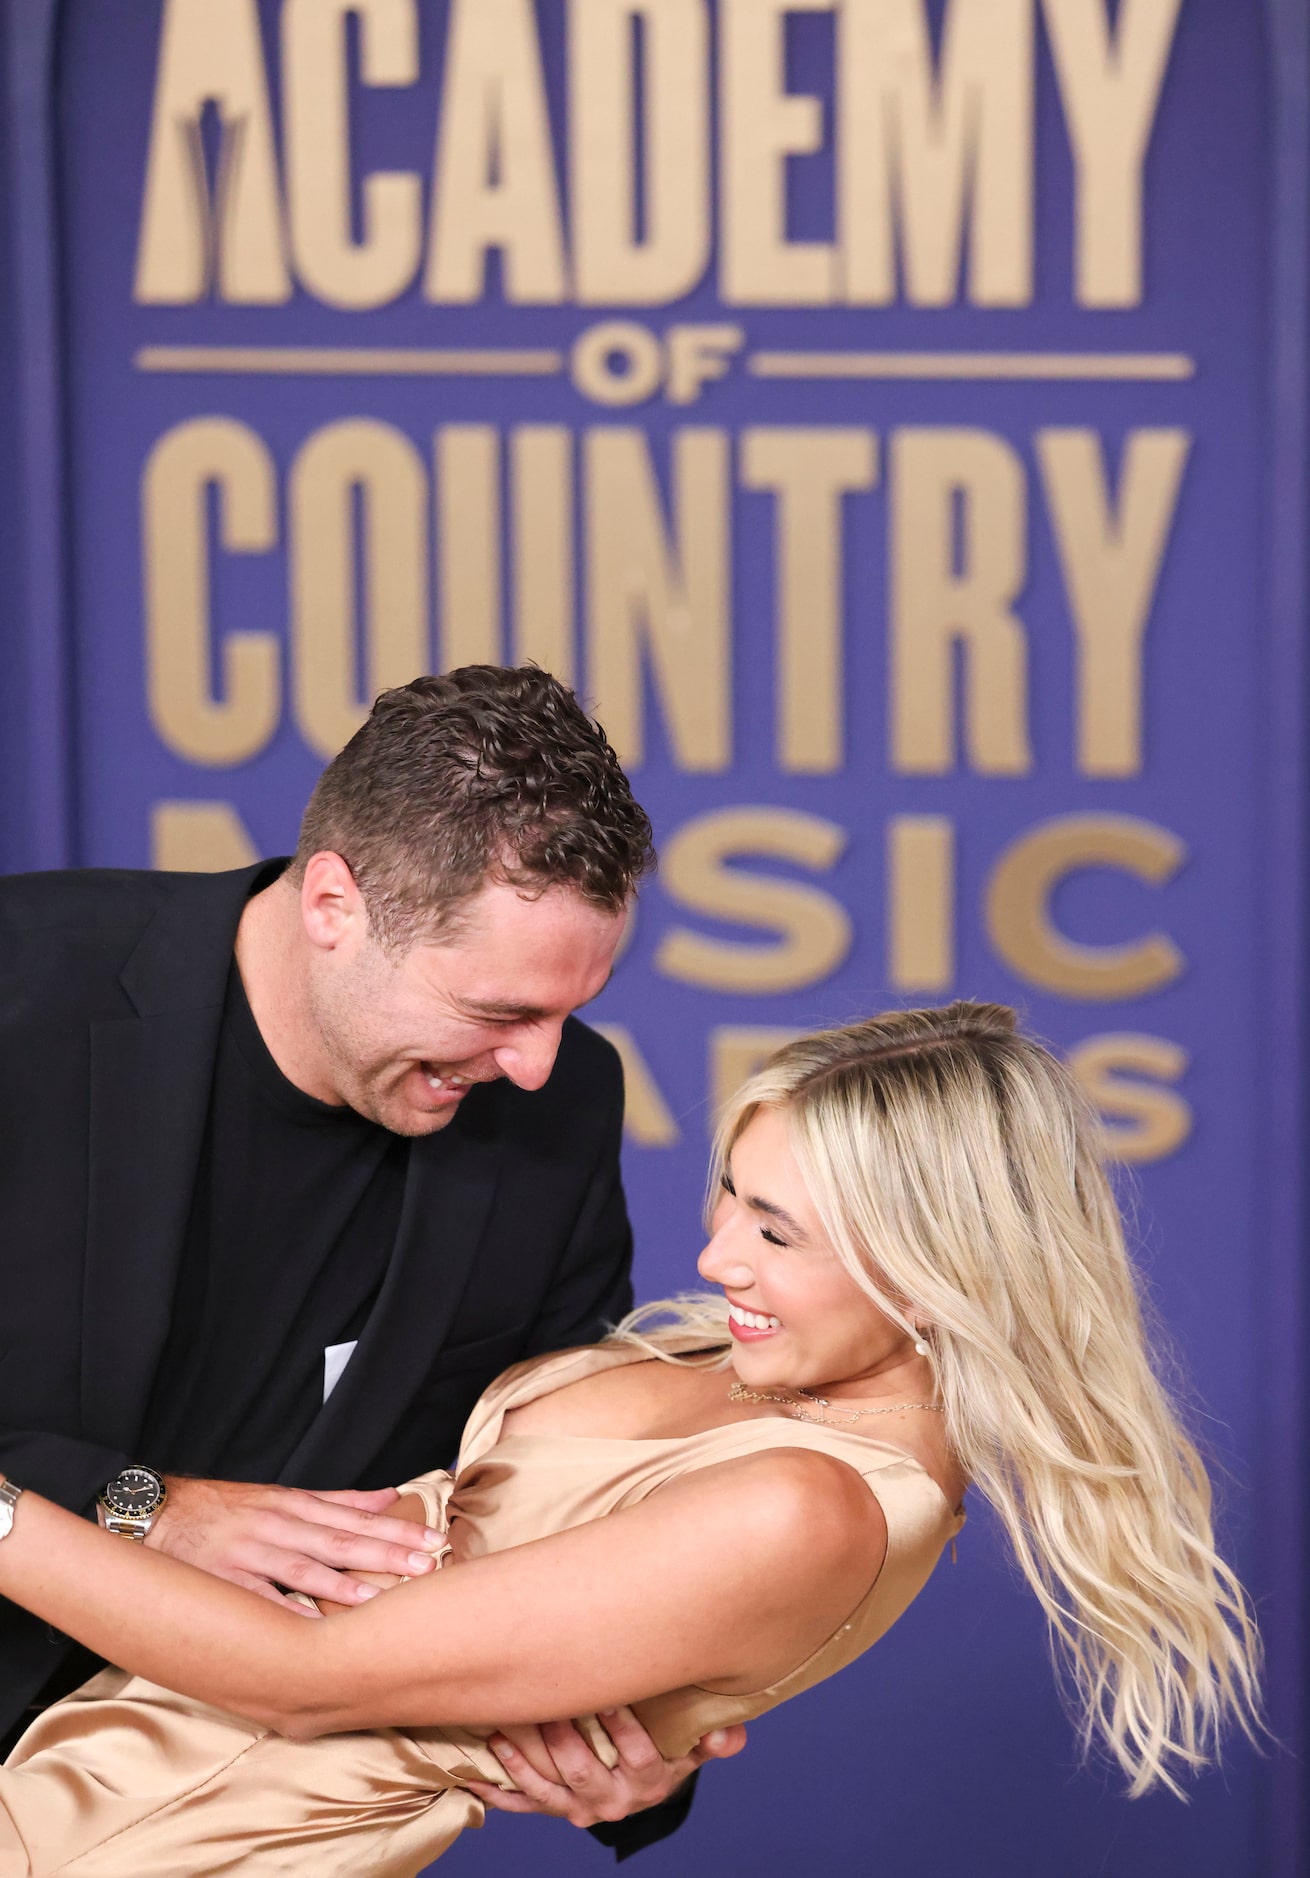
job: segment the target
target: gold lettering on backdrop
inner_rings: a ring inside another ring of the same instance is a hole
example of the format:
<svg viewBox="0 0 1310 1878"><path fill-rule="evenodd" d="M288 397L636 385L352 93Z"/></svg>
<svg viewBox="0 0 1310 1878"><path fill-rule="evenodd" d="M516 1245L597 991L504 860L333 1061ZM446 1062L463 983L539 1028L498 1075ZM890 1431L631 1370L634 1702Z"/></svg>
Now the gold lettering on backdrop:
<svg viewBox="0 0 1310 1878"><path fill-rule="evenodd" d="M1075 299L1083 307L1136 306L1142 299L1142 220L1143 170L1182 0L1120 0L1113 32L1108 17L1108 0L1041 0L1075 165Z"/></svg>
<svg viewBox="0 0 1310 1878"><path fill-rule="evenodd" d="M498 429L488 425L446 425L436 432L437 544L441 661L444 670L476 663L501 663L502 634L500 450Z"/></svg>
<svg viewBox="0 0 1310 1878"><path fill-rule="evenodd" d="M1100 442L1092 429L1048 429L1037 433L1037 452L1078 643L1077 716L1077 763L1083 775L1128 776L1140 773L1142 758L1143 639L1177 502L1190 439L1182 429L1131 431L1124 449L1117 504L1111 497Z"/></svg>
<svg viewBox="0 0 1310 1878"><path fill-rule="evenodd" d="M583 331L576 341L570 359L574 388L597 403L612 407L628 407L647 401L660 386L664 373L664 358L659 339L646 327L636 322L615 320L600 323Z"/></svg>
<svg viewBox="0 0 1310 1878"><path fill-rule="evenodd" d="M566 293L565 251L539 42L531 0L451 0L439 121L426 294L433 301L472 303L484 296L487 250L501 252L505 297L512 303L561 303Z"/></svg>
<svg viewBox="0 0 1310 1878"><path fill-rule="evenodd" d="M905 295L910 304L942 307L958 297L968 203L970 300L981 306L1026 306L1033 292L1033 23L1031 0L949 0L944 19L939 75L935 70L924 0L842 0L838 43L839 209L844 297L855 305L887 305L897 297L896 234L899 227Z"/></svg>
<svg viewBox="0 0 1310 1878"><path fill-rule="evenodd" d="M418 0L280 0L284 208L257 0L165 0L137 262L138 299L284 303L293 276L327 305L366 310L398 299L421 273L428 300L474 305L497 269L508 302L638 310L682 299L714 263L713 68L719 85L720 296L740 306L1027 305L1033 297L1034 0L943 0L939 53L921 0L566 0L451 0L446 8L430 212L425 225L419 166L357 174L349 88L420 84ZM405 435L385 424L350 418L309 436L289 471L290 691L300 734L322 756L346 741L376 690L429 667L429 552L435 540L440 664L527 657L586 683L626 763L641 764L653 735L683 772L722 773L733 760L731 439L724 429L681 429L671 437L667 485L635 420L583 432L581 471L568 427L531 421L500 430L463 421L436 430L432 475ZM1027 633L1017 610L1027 573L1027 480L1018 451L996 433L962 428L900 429L891 440L887 515L890 767L901 775L1030 773ZM276 474L267 446L246 426L215 416L177 427L155 445L142 488L149 709L165 745L198 765L239 764L268 746L284 709L276 622L227 633L210 595L209 487L217 486L215 545L230 553L267 553L279 540ZM1076 766L1087 777L1141 773L1146 632L1181 493L1189 440L1178 428L1131 431L1116 471L1093 430L1046 427L1033 440L1076 641ZM664 882L676 914L654 960L661 975L708 991L769 995L821 982L850 955L852 922L827 881L847 838L830 820L762 806L698 815L666 843ZM776 766L786 774L833 775L845 763L845 499L876 488L880 461L872 428L754 425L741 431L741 488L771 496L776 556ZM1125 307L1142 299L1144 170L1179 15L1179 0L1041 0L1074 160L1076 300L1083 306ZM1075 815L1030 828L999 857L984 890L984 923L999 957L1028 984L1074 1000L1148 996L1186 969L1168 932L1084 946L1055 924L1059 884L1075 870L1107 866L1159 886L1184 863L1184 845L1169 831L1130 817ZM680 408L757 360L743 324L648 324L603 314L548 355L581 395L615 412L661 395ZM885 976L897 993L942 995L955 983L958 906L954 820L939 814L893 814L886 823ZM1164 1039L1115 1034L1086 1040L1074 1057L1124 1159L1157 1159L1186 1139L1185 1054ZM256 849L232 804L158 802L151 811L153 853L161 866L236 866ZM610 1026L628 1073L628 1134L646 1146L675 1143L680 1124L631 1032ZM836 49L832 103L789 89L785 38L791 13L828 15ZM788 165L823 151L833 163L835 229L820 239L791 238ZM720 1026L710 1037L709 1080L716 1104L786 1034L780 1026ZM562 23L566 95L557 174L539 33ZM200 127L213 115L219 162L207 176ZM359 72L348 71L347 21L357 17ZM586 657L574 648L580 577Z"/></svg>
<svg viewBox="0 0 1310 1878"><path fill-rule="evenodd" d="M817 97L792 93L785 87L784 24L787 14L832 11L833 0L720 0L721 141L721 295L730 304L823 305L834 301L837 276L836 251L831 243L788 241L786 231L786 165L788 157L816 153L823 147L823 105Z"/></svg>
<svg viewBox="0 0 1310 1878"><path fill-rule="evenodd" d="M676 1145L681 1137L678 1125L635 1038L626 1026L604 1022L593 1022L591 1026L609 1041L617 1051L622 1062L625 1088L624 1131L635 1145L646 1147L668 1147Z"/></svg>
<svg viewBox="0 0 1310 1878"><path fill-rule="evenodd" d="M151 868L166 871L218 872L246 866L260 859L259 851L234 805L224 801L163 800L152 806L150 833Z"/></svg>
<svg viewBox="0 0 1310 1878"><path fill-rule="evenodd" d="M325 759L335 754L359 727L378 691L407 682L428 667L427 480L421 457L407 437L394 427L369 419L346 419L316 431L299 451L290 471L290 604L296 722L308 746ZM356 618L356 559L360 564L365 618ZM362 666L364 696L356 674Z"/></svg>
<svg viewBox="0 0 1310 1878"><path fill-rule="evenodd" d="M1111 1159L1133 1163L1157 1162L1175 1151L1189 1138L1194 1120L1189 1103L1171 1085L1177 1083L1188 1068L1188 1053L1175 1042L1149 1034L1115 1033L1089 1038L1069 1052L1069 1064L1091 1102L1101 1112Z"/></svg>
<svg viewBox="0 0 1310 1878"><path fill-rule="evenodd" d="M186 304L202 300L216 281L220 299L251 304L278 304L291 298L292 287L284 256L281 194L256 0L168 0L162 26L135 278L135 300L155 304ZM200 138L201 115L206 104L215 105L222 128L221 156L211 204Z"/></svg>
<svg viewBox="0 0 1310 1878"><path fill-rule="evenodd" d="M726 376L747 335L741 327L725 323L673 323L659 337L648 327L629 320L609 320L584 329L575 341L569 361L575 391L608 407L629 407L648 401L663 385L668 402L678 405L697 403L705 385Z"/></svg>
<svg viewBox="0 0 1310 1878"><path fill-rule="evenodd" d="M774 1051L801 1034L796 1028L780 1026L734 1026L714 1027L709 1034L708 1073L710 1100L707 1120L712 1131L728 1102Z"/></svg>
<svg viewBox="0 0 1310 1878"><path fill-rule="evenodd" d="M1119 945L1087 945L1074 941L1054 926L1050 902L1059 884L1072 873L1089 868L1117 869L1153 886L1172 880L1186 858L1185 844L1171 832L1142 818L1104 814L1061 816L1038 825L1014 841L996 862L986 888L984 910L987 933L999 957L1026 983L1067 998L1087 1001L1132 999L1163 989L1182 975L1187 962L1173 939L1159 931Z"/></svg>
<svg viewBox="0 0 1310 1878"><path fill-rule="evenodd" d="M511 439L514 600L514 661L533 661L571 685L575 669L574 637L575 583L574 552L574 479L572 434L565 426L522 426L513 430Z"/></svg>
<svg viewBox="0 0 1310 1878"><path fill-rule="evenodd" d="M709 22L704 0L571 0L569 11L570 205L576 300L581 304L649 305L673 302L691 290L704 272L710 253ZM644 84L642 89L644 233L637 234L636 118L634 43L638 28L642 36Z"/></svg>
<svg viewBox="0 0 1310 1878"><path fill-rule="evenodd" d="M359 19L360 81L367 86L410 86L418 79L418 28L415 0L284 0L282 19L283 120L290 233L298 276L313 295L331 305L355 309L379 306L402 295L416 275L422 256L422 181L412 172L391 172L364 176L359 182L362 239L356 242L352 229L352 163L345 24L351 14Z"/></svg>
<svg viewBox="0 0 1310 1878"><path fill-rule="evenodd" d="M256 432L232 419L216 416L193 419L167 432L154 446L145 466L142 492L147 688L150 717L165 746L189 761L212 768L244 762L264 748L277 730L281 709L279 647L273 633L247 630L226 634L217 660L222 696L212 695L210 674L213 663L207 497L211 485L217 488L219 543L227 553L262 554L277 545L276 467Z"/></svg>
<svg viewBox="0 0 1310 1878"><path fill-rule="evenodd" d="M721 430L684 428L673 438L671 478L676 545L667 536L659 490L645 437L639 429L594 428L585 434L588 676L598 715L623 763L639 766L646 752L643 695L646 658L662 710L674 763L688 771L720 772L731 762L731 642L729 445Z"/></svg>
<svg viewBox="0 0 1310 1878"><path fill-rule="evenodd" d="M849 916L839 901L817 887L767 874L753 874L728 866L730 860L745 856L787 861L815 872L829 872L846 847L845 831L832 822L802 812L780 808L748 807L709 812L684 825L662 848L660 876L667 896L679 905L712 918L757 929L771 936L767 945L707 937L680 926L666 932L656 954L655 969L665 977L710 990L745 993L779 993L815 984L835 972L849 954L853 936Z"/></svg>
<svg viewBox="0 0 1310 1878"><path fill-rule="evenodd" d="M851 428L757 428L742 433L742 481L746 487L775 495L776 586L778 617L777 705L779 762L784 770L799 773L831 773L842 766L844 701L842 634L844 611L843 550L843 496L873 487L877 471L877 441L870 430Z"/></svg>
<svg viewBox="0 0 1310 1878"><path fill-rule="evenodd" d="M937 815L901 815L890 818L887 833L887 982L898 992L947 992L955 978L955 829L951 818Z"/></svg>
<svg viewBox="0 0 1310 1878"><path fill-rule="evenodd" d="M999 437L978 429L898 429L892 439L891 656L890 732L893 768L903 774L944 774L955 768L956 647L962 651L965 733L969 762L978 773L1024 775L1033 767L1027 719L1027 640L1013 607L1027 573L1025 474L1016 452Z"/></svg>
<svg viewBox="0 0 1310 1878"><path fill-rule="evenodd" d="M746 336L743 327L720 323L704 324L673 324L666 330L667 364L667 398L672 403L682 405L697 402L704 384L727 376L734 355L744 346Z"/></svg>
<svg viewBox="0 0 1310 1878"><path fill-rule="evenodd" d="M420 82L417 0L283 0L281 57L288 200L284 208L257 0L165 0L137 263L137 299L167 305L200 301L214 284L225 301L280 304L292 294L283 225L288 220L298 278L330 306L369 308L400 298L422 265L427 299L469 305L485 293L488 251L499 252L507 299L518 304L670 305L694 289L714 257L710 10L706 0L570 0L565 16L566 98L564 153L572 228L565 232L534 0L449 0L424 264L420 176L411 168L360 177L360 236L352 228L353 173L344 22L359 19L360 84L404 87ZM722 0L718 10L720 296L728 305L887 305L901 292L910 305L1027 306L1033 297L1034 0L944 0L940 57L934 58L926 0ZM1144 169L1179 17L1180 0L1120 0L1112 27L1109 0L1041 0L1075 171L1075 301L1092 308L1137 305L1142 298ZM831 138L825 138L825 100L787 87L786 19L799 11L833 16L836 48ZM836 231L831 240L791 240L787 225L787 164L832 148ZM212 202L199 127L209 104L222 125L221 150Z"/></svg>

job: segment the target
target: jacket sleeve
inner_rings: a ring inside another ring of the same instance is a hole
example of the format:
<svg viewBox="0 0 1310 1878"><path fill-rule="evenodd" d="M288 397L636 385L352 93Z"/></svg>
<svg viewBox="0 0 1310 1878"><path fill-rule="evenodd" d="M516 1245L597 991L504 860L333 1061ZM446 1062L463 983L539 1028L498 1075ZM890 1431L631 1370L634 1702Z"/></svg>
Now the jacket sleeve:
<svg viewBox="0 0 1310 1878"><path fill-rule="evenodd" d="M690 1812L699 1775L698 1769L663 1803L616 1822L604 1822L591 1828L591 1834L601 1844L614 1850L619 1862L671 1835L684 1823Z"/></svg>
<svg viewBox="0 0 1310 1878"><path fill-rule="evenodd" d="M24 1430L0 1424L0 1473L73 1512L90 1515L103 1485L132 1463L134 1458L113 1448L55 1433Z"/></svg>

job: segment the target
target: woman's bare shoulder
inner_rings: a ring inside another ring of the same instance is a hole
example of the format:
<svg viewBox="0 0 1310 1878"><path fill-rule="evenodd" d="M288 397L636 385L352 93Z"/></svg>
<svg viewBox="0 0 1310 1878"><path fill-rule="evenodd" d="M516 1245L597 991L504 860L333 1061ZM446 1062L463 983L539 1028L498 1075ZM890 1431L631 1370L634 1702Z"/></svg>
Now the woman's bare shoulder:
<svg viewBox="0 0 1310 1878"><path fill-rule="evenodd" d="M755 1540L794 1557L801 1571L829 1571L845 1557L865 1568L876 1552L878 1565L886 1543L886 1522L880 1502L852 1463L824 1449L788 1444L732 1457L700 1472L715 1477L711 1491L733 1505L732 1518L748 1520Z"/></svg>

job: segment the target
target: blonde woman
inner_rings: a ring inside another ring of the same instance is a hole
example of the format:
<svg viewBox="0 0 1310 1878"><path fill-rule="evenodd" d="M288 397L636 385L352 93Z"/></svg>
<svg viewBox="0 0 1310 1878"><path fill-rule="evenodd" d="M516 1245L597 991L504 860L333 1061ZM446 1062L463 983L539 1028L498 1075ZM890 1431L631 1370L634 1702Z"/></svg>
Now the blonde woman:
<svg viewBox="0 0 1310 1878"><path fill-rule="evenodd" d="M1066 1070L999 1006L964 1004L885 1016L789 1044L742 1090L720 1128L711 1233L699 1270L719 1295L665 1306L663 1330L641 1312L604 1345L523 1364L492 1386L469 1422L457 1475L433 1474L405 1489L404 1510L426 1523L446 1567L328 1622L311 1624L251 1594L113 1538L11 1485L12 1530L0 1542L0 1591L120 1664L38 1720L0 1774L0 1871L142 1878L222 1871L412 1875L482 1814L482 1796L512 1788L496 1726L577 1714L607 1760L622 1752L629 1704L666 1755L755 1715L839 1669L875 1641L911 1602L961 1523L966 1484L993 1505L1048 1619L1086 1744L1098 1737L1123 1767L1131 1794L1179 1782L1213 1756L1225 1723L1258 1734L1257 1639L1242 1589L1214 1550L1206 1476L1154 1372L1094 1124Z"/></svg>

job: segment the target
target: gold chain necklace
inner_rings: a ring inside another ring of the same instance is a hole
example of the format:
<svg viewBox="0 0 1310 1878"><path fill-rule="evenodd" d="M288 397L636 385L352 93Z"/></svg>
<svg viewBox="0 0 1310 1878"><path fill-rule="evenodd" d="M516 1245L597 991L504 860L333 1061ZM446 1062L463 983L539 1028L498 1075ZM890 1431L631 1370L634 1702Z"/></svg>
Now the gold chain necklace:
<svg viewBox="0 0 1310 1878"><path fill-rule="evenodd" d="M801 1398L822 1410L835 1407L829 1399L815 1396L803 1388L790 1395L753 1391L738 1381L730 1386L729 1401L736 1402L775 1403L785 1406L794 1418L820 1425L842 1425L853 1423L866 1416L918 1409L942 1413L942 1405L928 1402L902 1402L856 1409L846 1414L831 1416L809 1413L796 1398Z"/></svg>

